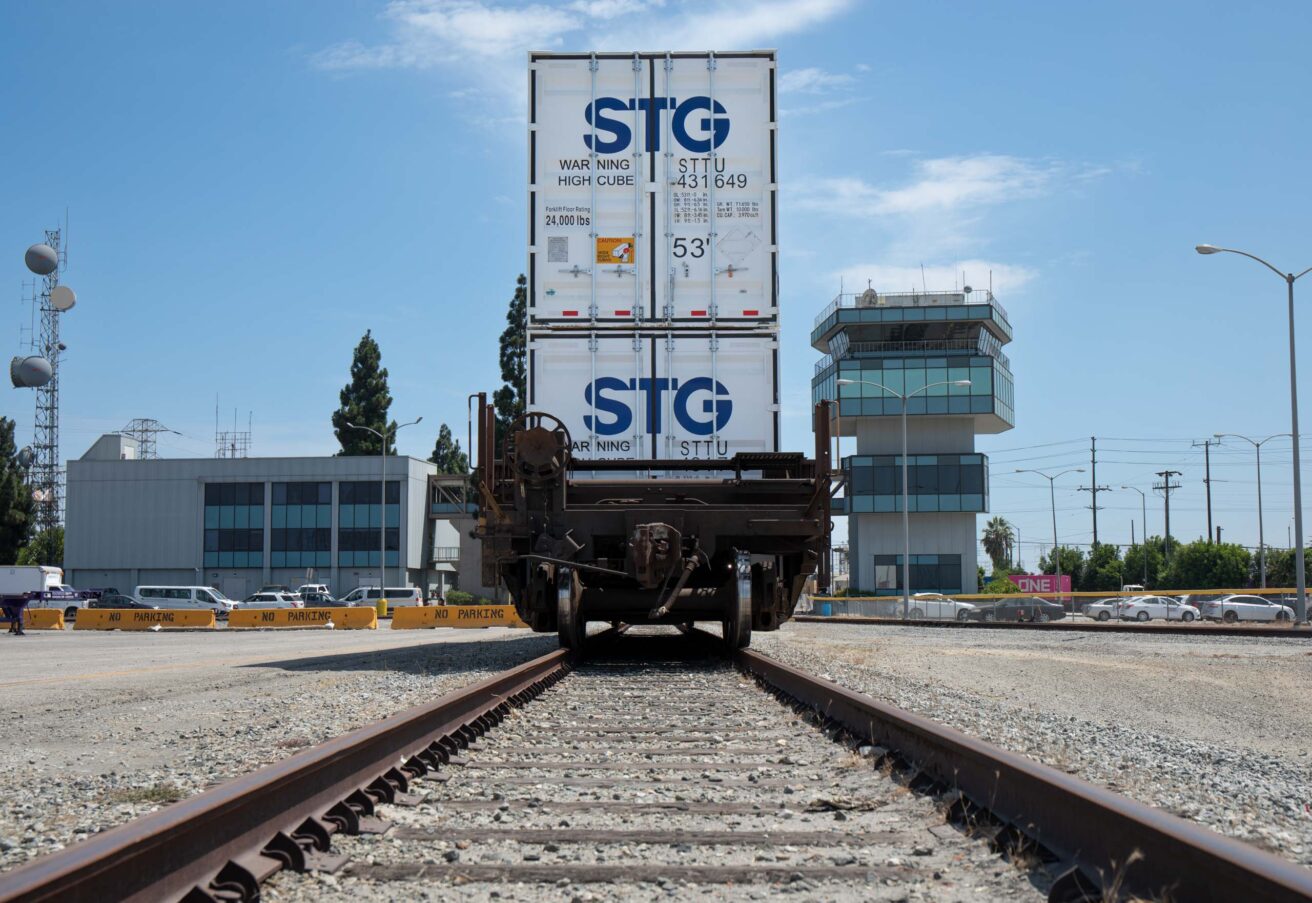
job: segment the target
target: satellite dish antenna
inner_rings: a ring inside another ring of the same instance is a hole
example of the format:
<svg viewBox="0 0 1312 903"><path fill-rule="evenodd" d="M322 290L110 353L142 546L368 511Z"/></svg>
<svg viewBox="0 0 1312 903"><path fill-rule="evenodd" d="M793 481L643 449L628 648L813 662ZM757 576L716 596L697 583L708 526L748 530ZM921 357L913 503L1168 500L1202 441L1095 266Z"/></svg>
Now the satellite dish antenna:
<svg viewBox="0 0 1312 903"><path fill-rule="evenodd" d="M50 361L43 357L34 355L29 357L17 356L12 359L10 367L11 382L16 387L39 387L48 384L53 376L53 369Z"/></svg>
<svg viewBox="0 0 1312 903"><path fill-rule="evenodd" d="M50 303L53 309L57 311L64 312L72 309L76 303L76 296L73 290L67 286L61 285L56 287L51 291L50 298Z"/></svg>
<svg viewBox="0 0 1312 903"><path fill-rule="evenodd" d="M17 453L17 462L22 469L29 469L32 465L35 459L35 455L33 451L30 447L25 447Z"/></svg>
<svg viewBox="0 0 1312 903"><path fill-rule="evenodd" d="M25 254L25 262L30 271L41 276L47 276L55 272L58 267L58 256L54 249L47 245L38 243L29 247Z"/></svg>

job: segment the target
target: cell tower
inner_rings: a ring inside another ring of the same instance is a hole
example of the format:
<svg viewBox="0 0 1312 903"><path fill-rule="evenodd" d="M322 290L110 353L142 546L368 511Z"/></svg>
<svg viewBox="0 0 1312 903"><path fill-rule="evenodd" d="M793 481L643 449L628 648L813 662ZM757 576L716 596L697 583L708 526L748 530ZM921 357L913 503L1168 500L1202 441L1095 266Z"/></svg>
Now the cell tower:
<svg viewBox="0 0 1312 903"><path fill-rule="evenodd" d="M45 245L54 252L55 265L49 272L41 273L42 281L38 299L41 317L36 351L49 362L51 374L48 382L37 387L35 417L34 461L30 478L37 509L37 529L45 530L59 526L62 521L63 485L63 469L61 465L59 429L59 361L65 346L60 342L60 315L72 307L72 293L66 287L60 292L60 271L67 266L66 250L62 243L64 237L61 229L45 230Z"/></svg>
<svg viewBox="0 0 1312 903"><path fill-rule="evenodd" d="M176 431L166 427L156 420L145 418L139 418L131 420L128 425L121 430L122 434L136 440L138 444L138 459L143 460L158 459L156 438L159 433L169 433L181 435Z"/></svg>
<svg viewBox="0 0 1312 903"><path fill-rule="evenodd" d="M244 431L237 431L237 413L234 409L233 429L229 431L221 431L219 427L219 414L218 403L216 399L216 430L215 434L216 458L249 458L252 432L250 426L252 415L248 413L248 429Z"/></svg>

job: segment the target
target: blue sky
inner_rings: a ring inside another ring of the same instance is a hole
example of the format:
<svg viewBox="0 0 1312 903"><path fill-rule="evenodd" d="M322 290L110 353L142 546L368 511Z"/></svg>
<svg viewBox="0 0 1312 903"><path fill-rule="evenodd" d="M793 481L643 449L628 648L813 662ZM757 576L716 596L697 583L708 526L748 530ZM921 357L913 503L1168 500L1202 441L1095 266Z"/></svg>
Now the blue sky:
<svg viewBox="0 0 1312 903"><path fill-rule="evenodd" d="M164 456L211 455L216 394L226 422L252 414L256 455L332 453L330 419L358 337L371 328L382 345L399 419L426 418L401 436L401 450L424 457L442 420L463 436L465 395L497 386L496 340L525 253L524 51L532 49L779 49L781 81L781 214L785 436L790 447L809 448L810 324L841 284L908 289L925 267L931 287L992 281L1015 326L1016 430L979 441L992 460L992 509L1020 526L1028 561L1050 534L1046 484L1013 468L1088 466L1088 436L1100 436L1099 484L1147 486L1163 467L1184 471L1172 505L1173 533L1188 540L1205 530L1200 439L1222 430L1266 435L1290 429L1284 287L1272 273L1237 256L1197 257L1198 241L1249 249L1295 272L1312 264L1308 217L1312 6L1305 3L890 3L817 0L499 2L451 0L191 4L51 2L0 6L0 245L8 287L0 331L19 352L28 322L21 251L70 211L71 260L65 279L81 300L64 322L63 447L66 458L135 417L153 417L184 434L160 438ZM1252 451L1230 442L1213 453L1214 513L1229 540L1257 544ZM1263 453L1267 541L1283 545L1292 512L1289 443L1275 439ZM1126 543L1140 498L1122 491L1101 497L1100 539ZM1062 541L1091 540L1087 494L1064 489L1056 496ZM0 408L30 438L34 401L30 391L8 390ZM1305 305L1301 373L1312 373L1312 311ZM1161 500L1150 496L1149 530L1162 532Z"/></svg>

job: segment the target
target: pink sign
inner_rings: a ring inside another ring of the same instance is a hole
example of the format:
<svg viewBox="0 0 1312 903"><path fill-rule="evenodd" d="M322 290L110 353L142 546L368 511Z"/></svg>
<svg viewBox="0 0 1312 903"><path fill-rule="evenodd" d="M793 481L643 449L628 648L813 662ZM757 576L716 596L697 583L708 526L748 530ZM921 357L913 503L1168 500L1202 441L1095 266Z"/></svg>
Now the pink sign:
<svg viewBox="0 0 1312 903"><path fill-rule="evenodd" d="M1040 594L1061 592L1065 593L1071 591L1071 579L1069 575L1062 575L1060 588L1058 588L1056 575L1009 575L1008 579L1015 584L1022 592Z"/></svg>

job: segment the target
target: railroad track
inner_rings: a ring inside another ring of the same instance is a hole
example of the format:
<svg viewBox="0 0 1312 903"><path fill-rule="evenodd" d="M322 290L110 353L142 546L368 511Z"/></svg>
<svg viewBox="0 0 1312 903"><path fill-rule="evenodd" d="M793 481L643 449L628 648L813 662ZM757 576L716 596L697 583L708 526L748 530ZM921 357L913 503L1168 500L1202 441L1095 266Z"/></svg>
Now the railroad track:
<svg viewBox="0 0 1312 903"><path fill-rule="evenodd" d="M917 619L883 618L864 616L837 616L793 615L796 622L857 625L901 626L995 630L1025 630L1106 633L1130 633L1148 636L1157 635L1187 635L1206 638L1219 637L1251 637L1312 639L1312 630L1306 627L1242 626L1148 622L1144 624L1133 622L1096 622L1080 620L1068 620L1041 622L987 621L960 621L952 619Z"/></svg>
<svg viewBox="0 0 1312 903"><path fill-rule="evenodd" d="M264 892L273 899L394 898L461 893L491 897L509 883L606 896L732 894L739 885L810 890L826 900L916 895L956 899L1097 898L1300 900L1312 899L1312 872L744 649L731 664L716 656L712 638L619 638L611 632L592 639L587 660L571 663L564 651L552 653L448 696L334 740L0 876L0 900L254 900Z"/></svg>

